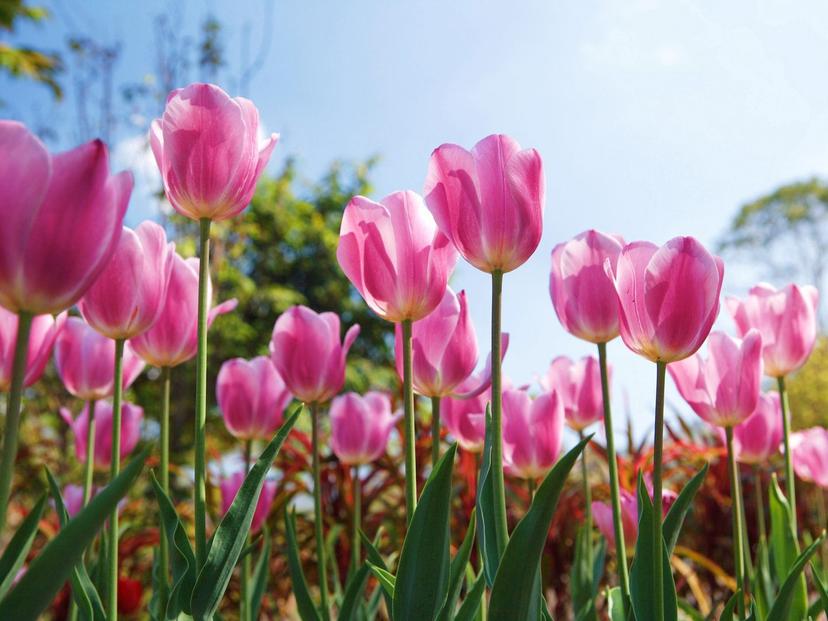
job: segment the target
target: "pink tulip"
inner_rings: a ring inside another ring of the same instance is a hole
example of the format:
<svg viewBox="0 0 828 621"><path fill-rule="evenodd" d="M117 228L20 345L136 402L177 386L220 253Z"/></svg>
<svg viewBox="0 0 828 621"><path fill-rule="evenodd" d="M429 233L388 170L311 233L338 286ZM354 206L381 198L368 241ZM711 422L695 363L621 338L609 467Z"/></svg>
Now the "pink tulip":
<svg viewBox="0 0 828 621"><path fill-rule="evenodd" d="M145 221L134 231L125 227L117 248L110 262L79 303L79 310L89 325L100 333L112 339L128 339L143 333L155 323L162 310L173 264L174 243L167 244L164 229L154 222Z"/></svg>
<svg viewBox="0 0 828 621"><path fill-rule="evenodd" d="M516 141L506 135L490 135L477 143L470 152L455 144L444 144L434 150L430 158L424 193L427 202L440 228L451 240L462 256L475 267L485 272L510 272L526 262L538 246L542 232L542 215L545 198L545 184L541 157L535 149L522 150Z"/></svg>
<svg viewBox="0 0 828 621"><path fill-rule="evenodd" d="M224 362L218 374L216 388L218 404L224 418L225 425L232 435L239 439L246 440L260 439L269 441L282 423L284 410L292 398L283 380L269 358L261 356L248 361L241 358L232 359Z"/></svg>
<svg viewBox="0 0 828 621"><path fill-rule="evenodd" d="M109 174L107 147L99 140L84 144L70 151L52 156L40 141L20 123L0 120L0 205L4 206L0 232L0 304L15 313L56 314L74 305L107 264L118 242L133 183L131 173Z"/></svg>
<svg viewBox="0 0 828 621"><path fill-rule="evenodd" d="M56 318L50 315L39 315L33 318L28 343L28 351L26 359L26 369L23 382L24 387L30 386L39 380L43 373L52 351L55 340L65 324L67 315L64 311ZM18 316L0 306L0 392L8 392L11 387L13 359L17 338Z"/></svg>
<svg viewBox="0 0 828 621"><path fill-rule="evenodd" d="M792 284L779 291L767 284L763 283L752 288L745 300L726 298L726 305L736 324L738 333L742 336L753 327L761 333L763 347L764 369L766 374L772 377L782 377L800 368L811 354L817 337L818 290L812 286L799 286Z"/></svg>
<svg viewBox="0 0 828 621"><path fill-rule="evenodd" d="M159 317L149 329L131 340L134 350L148 363L157 367L175 367L193 358L197 354L198 284L199 259L195 258L183 259L179 254L173 254L173 265L165 297ZM235 298L208 309L208 328L217 316L232 311L238 305ZM209 306L211 298L211 285L208 278L207 285L207 298Z"/></svg>
<svg viewBox="0 0 828 621"><path fill-rule="evenodd" d="M304 306L294 306L285 311L275 323L270 345L271 360L290 391L298 399L306 403L322 403L336 395L344 384L347 353L359 333L359 325L354 325L345 333L344 342L340 342L340 321L338 315L330 312L318 313Z"/></svg>
<svg viewBox="0 0 828 621"><path fill-rule="evenodd" d="M94 466L108 469L111 463L112 439L112 403L98 400L95 404L95 429ZM143 409L139 406L124 401L122 405L121 439L120 454L122 459L132 452L140 438L140 428L143 417ZM86 464L86 453L87 445L86 441L89 415L87 404L79 415L75 419L67 408L60 408L60 415L71 427L75 440L75 449L77 458L80 463Z"/></svg>
<svg viewBox="0 0 828 621"><path fill-rule="evenodd" d="M56 340L54 350L55 365L59 376L68 392L84 401L98 400L113 396L114 389L114 341L99 334L78 317L69 317ZM143 371L145 363L133 350L129 341L124 347L123 366L123 390L127 389Z"/></svg>
<svg viewBox="0 0 828 621"><path fill-rule="evenodd" d="M278 140L278 134L272 134L262 146L258 144L259 114L252 102L242 97L232 98L220 88L212 84L196 83L169 93L163 116L153 121L150 132L150 144L163 179L166 196L178 213L193 220L205 218L215 221L229 219L245 209L253 197L257 181L265 167Z"/></svg>
<svg viewBox="0 0 828 621"><path fill-rule="evenodd" d="M621 518L624 537L627 548L631 548L635 546L638 534L638 500L636 495L626 490L620 490ZM607 540L609 549L615 550L615 539L614 526L611 507L608 503L596 501L592 503L592 513L597 527ZM670 490L663 490L662 495L662 517L666 515L677 497L676 493ZM652 488L649 484L647 488L651 499L653 494Z"/></svg>
<svg viewBox="0 0 828 621"><path fill-rule="evenodd" d="M460 398L444 398L441 403L441 421L451 435L460 445L464 450L475 453L479 453L483 450L485 437L485 413L487 404L491 398L488 391L474 397L464 399Z"/></svg>
<svg viewBox="0 0 828 621"><path fill-rule="evenodd" d="M250 527L251 532L257 532L266 521L276 493L277 482L270 478L266 478L263 484ZM235 498L245 478L245 473L240 470L222 477L219 483L222 502L222 513L226 514Z"/></svg>
<svg viewBox="0 0 828 621"><path fill-rule="evenodd" d="M391 413L391 403L388 395L377 392L368 392L363 396L350 392L333 399L330 409L331 425L331 448L343 464L352 465L366 464L378 459L385 453L390 433L401 417Z"/></svg>
<svg viewBox="0 0 828 621"><path fill-rule="evenodd" d="M441 233L420 196L412 191L401 191L388 195L378 203L362 196L352 197L345 209L341 225L337 259L343 271L373 311L386 320L394 322L422 319L436 308L444 296L449 278L455 266L457 254L446 236Z"/></svg>
<svg viewBox="0 0 828 621"><path fill-rule="evenodd" d="M606 343L619 335L619 317L617 299L612 282L605 272L604 264L608 260L614 271L624 243L622 237L607 235L594 230L589 230L564 243L557 245L552 252L552 266L550 274L550 294L557 317L565 329L574 336L593 343Z"/></svg>
<svg viewBox="0 0 828 621"><path fill-rule="evenodd" d="M721 332L711 332L708 342L709 357L705 359L698 353L688 358L670 364L667 368L681 394L697 415L710 424L722 427L735 427L747 419L756 409L759 397L762 373L761 338L757 330L750 330L743 340L735 339Z"/></svg>
<svg viewBox="0 0 828 621"><path fill-rule="evenodd" d="M736 460L742 463L755 465L764 464L774 455L779 453L783 430L779 394L774 392L760 394L755 411L745 420L734 428L733 448ZM724 442L724 431L721 436Z"/></svg>
<svg viewBox="0 0 828 621"><path fill-rule="evenodd" d="M612 278L618 299L621 337L629 349L651 361L669 363L688 357L697 351L708 335L718 312L724 267L721 259L711 254L693 237L679 237L669 240L662 248L648 242L635 242L624 246L614 270L609 259L604 263L607 274Z"/></svg>
<svg viewBox="0 0 828 621"><path fill-rule="evenodd" d="M533 400L525 391L508 389L503 391L503 439L504 469L511 475L526 479L536 479L545 475L557 461L561 449L565 416L562 398L555 392L545 393Z"/></svg>
<svg viewBox="0 0 828 621"><path fill-rule="evenodd" d="M62 493L62 498L67 512L70 518L75 517L83 507L83 498L84 490L83 486L74 484L68 484L64 486Z"/></svg>
<svg viewBox="0 0 828 621"><path fill-rule="evenodd" d="M814 427L791 434L791 451L794 468L796 475L803 480L814 483L824 489L828 488L828 430L821 427Z"/></svg>
<svg viewBox="0 0 828 621"><path fill-rule="evenodd" d="M603 418L603 401L600 370L598 360L593 357L585 357L576 362L563 355L553 360L545 377L539 382L546 392L555 391L561 399L565 413L566 421L573 430L580 431Z"/></svg>

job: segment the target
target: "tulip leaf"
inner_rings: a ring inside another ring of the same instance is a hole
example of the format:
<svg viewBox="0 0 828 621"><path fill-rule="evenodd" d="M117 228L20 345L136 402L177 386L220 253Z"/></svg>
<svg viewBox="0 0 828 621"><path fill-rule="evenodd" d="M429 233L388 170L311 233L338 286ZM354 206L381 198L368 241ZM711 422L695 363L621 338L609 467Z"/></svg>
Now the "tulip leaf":
<svg viewBox="0 0 828 621"><path fill-rule="evenodd" d="M607 598L608 613L610 621L627 621L624 614L623 595L620 587L611 587L611 588L607 590L606 600Z"/></svg>
<svg viewBox="0 0 828 621"><path fill-rule="evenodd" d="M720 621L733 621L733 618L739 599L744 597L742 590L736 590L728 600L720 616Z"/></svg>
<svg viewBox="0 0 828 621"><path fill-rule="evenodd" d="M197 618L210 618L218 607L229 582L232 572L245 545L264 481L273 461L302 411L303 406L298 403L247 474L230 507L217 527L205 562L196 579L191 598L192 615Z"/></svg>
<svg viewBox="0 0 828 621"><path fill-rule="evenodd" d="M350 579L342 600L337 617L338 621L351 621L357 619L357 614L359 610L359 604L368 578L371 573L371 569L366 563L356 571Z"/></svg>
<svg viewBox="0 0 828 621"><path fill-rule="evenodd" d="M702 468L683 488L665 516L663 526L663 535L667 549L668 556L672 554L678 539L684 521L691 507L693 499L701 486L709 468L707 463Z"/></svg>
<svg viewBox="0 0 828 621"><path fill-rule="evenodd" d="M259 612L261 604L267 585L269 574L269 564L272 546L272 541L266 525L263 529L264 536L262 538L262 550L256 563L252 577L252 586L250 602L251 608L250 619L259 619Z"/></svg>
<svg viewBox="0 0 828 621"><path fill-rule="evenodd" d="M510 621L516 619L536 619L542 598L538 585L539 565L549 529L561 491L569 473L591 436L580 442L557 462L539 487L529 510L514 530L498 567L490 599L489 621Z"/></svg>
<svg viewBox="0 0 828 621"><path fill-rule="evenodd" d="M451 480L457 445L453 444L434 467L424 487L404 540L397 569L393 605L393 617L395 621L422 621L435 618L446 601L450 569L450 530Z"/></svg>
<svg viewBox="0 0 828 621"><path fill-rule="evenodd" d="M812 561L811 566L813 580L817 588L819 595L818 601L820 608L819 610L828 615L828 591L820 576L820 572Z"/></svg>
<svg viewBox="0 0 828 621"><path fill-rule="evenodd" d="M803 571L806 565L817 551L824 540L824 534L813 542L794 562L767 616L767 621L789 621L793 619L804 619L807 609L807 598L805 608L802 612L797 612L797 608L800 588L804 577Z"/></svg>
<svg viewBox="0 0 828 621"><path fill-rule="evenodd" d="M486 585L485 574L481 571L469 590L453 621L474 621L477 617L481 606Z"/></svg>
<svg viewBox="0 0 828 621"><path fill-rule="evenodd" d="M484 573L489 587L493 585L499 562L499 554L496 536L496 526L495 507L491 460L492 454L493 434L490 405L487 405L485 416L485 439L477 485L476 502L476 510L478 549L482 557Z"/></svg>
<svg viewBox="0 0 828 621"><path fill-rule="evenodd" d="M437 618L441 621L447 621L453 618L459 599L466 567L468 563L475 538L475 513L473 509L470 519L466 534L460 547L451 562L449 576L449 585L447 599Z"/></svg>
<svg viewBox="0 0 828 621"><path fill-rule="evenodd" d="M23 565L33 542L38 531L39 522L47 502L47 495L43 494L26 517L8 544L0 560L0 600L4 597L11 587L18 572Z"/></svg>
<svg viewBox="0 0 828 621"><path fill-rule="evenodd" d="M366 563L379 582L384 591L393 600L396 584L396 577L388 571L370 562Z"/></svg>
<svg viewBox="0 0 828 621"><path fill-rule="evenodd" d="M800 550L793 524L790 504L782 492L774 475L771 481L769 492L769 504L771 523L770 548L772 563L778 585L785 580L796 561ZM792 595L790 614L790 619L802 619L806 615L808 606L806 585L804 575L800 575L799 581ZM770 619L770 610L768 614Z"/></svg>
<svg viewBox="0 0 828 621"><path fill-rule="evenodd" d="M289 570L298 612L302 621L320 621L320 616L311 597L300 559L296 535L295 518L295 512L285 512L285 522Z"/></svg>
<svg viewBox="0 0 828 621"><path fill-rule="evenodd" d="M388 573L388 568L384 560L376 547L380 538L381 532L378 532L373 543L362 530L360 535L367 554L367 558L370 563ZM383 588L382 593L385 600L387 611L393 610L393 590L390 594L387 590Z"/></svg>
<svg viewBox="0 0 828 621"><path fill-rule="evenodd" d="M582 524L577 530L575 544L575 553L570 573L570 587L573 610L576 611L576 621L597 621L597 611L595 603L603 573L606 549L605 542L603 538L598 546L593 545L591 531L587 529L586 524ZM592 556L592 564L588 563Z"/></svg>
<svg viewBox="0 0 828 621"><path fill-rule="evenodd" d="M148 446L129 462L127 466L79 512L77 516L68 522L31 563L28 569L17 584L0 603L0 619L13 619L17 621L34 621L47 608L103 525L137 478L152 447Z"/></svg>

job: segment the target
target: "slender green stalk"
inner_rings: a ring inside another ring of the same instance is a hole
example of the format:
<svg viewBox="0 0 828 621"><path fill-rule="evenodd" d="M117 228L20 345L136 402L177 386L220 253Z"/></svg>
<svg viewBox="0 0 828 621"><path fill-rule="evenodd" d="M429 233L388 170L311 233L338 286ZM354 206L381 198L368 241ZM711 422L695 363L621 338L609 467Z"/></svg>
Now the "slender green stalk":
<svg viewBox="0 0 828 621"><path fill-rule="evenodd" d="M603 406L610 485L610 490L616 550L616 562L620 588L624 597L622 597L625 619L629 615L628 606L630 599L629 573L627 563L620 497L620 490L610 398L606 343L598 343L598 348L601 377Z"/></svg>
<svg viewBox="0 0 828 621"><path fill-rule="evenodd" d="M817 500L816 504L819 527L819 532L828 527L828 513L826 513L826 506L823 488L817 485L815 489L817 496ZM824 540L820 546L823 576L828 575L828 549Z"/></svg>
<svg viewBox="0 0 828 621"><path fill-rule="evenodd" d="M353 472L353 529L351 546L352 554L352 571L356 571L360 568L361 554L361 540L360 536L362 508L362 485L359 473L359 467L354 465Z"/></svg>
<svg viewBox="0 0 828 621"><path fill-rule="evenodd" d="M88 415L88 421L86 442L86 459L84 476L83 499L83 506L87 505L91 497L94 477L95 444L96 440L95 428L96 426L95 415L96 401L92 400L87 403Z"/></svg>
<svg viewBox="0 0 828 621"><path fill-rule="evenodd" d="M787 498L791 507L791 516L792 524L795 533L798 533L797 520L797 510L795 488L795 480L790 443L791 428L790 411L788 397L785 384L785 378L781 376L777 378L783 424L783 435L785 459L785 470Z"/></svg>
<svg viewBox="0 0 828 621"><path fill-rule="evenodd" d="M494 500L495 524L495 536L498 550L500 557L504 553L509 539L503 465L502 428L502 381L501 358L501 322L503 273L495 270L492 274L491 327L491 382L492 446L492 479Z"/></svg>
<svg viewBox="0 0 828 621"><path fill-rule="evenodd" d="M171 371L170 367L161 368L162 381L162 407L160 425L160 457L161 485L168 498L170 493L169 478L170 423ZM166 530L162 528L161 533L159 555L159 575L160 589L165 601L169 593L169 541L166 534Z"/></svg>
<svg viewBox="0 0 828 621"><path fill-rule="evenodd" d="M662 515L663 511L662 500L662 466L664 415L664 402L666 367L666 362L656 362L657 376L654 441L653 474L653 503L654 513L652 534L653 552L653 596L655 604L656 621L664 621L665 615L663 586L664 582L662 549L664 549Z"/></svg>
<svg viewBox="0 0 828 621"><path fill-rule="evenodd" d="M205 480L206 442L207 366L207 290L209 279L210 245L210 235L211 221L203 217L200 221L200 236L197 334L198 342L196 389L196 410L194 435L195 439L194 472L195 477L194 492L196 567L197 573L205 563L207 554L206 515L206 485Z"/></svg>
<svg viewBox="0 0 828 621"><path fill-rule="evenodd" d="M741 592L741 596L737 600L738 615L741 621L745 620L745 606L744 599L745 591L744 576L745 570L744 563L742 522L742 500L738 483L739 475L738 467L735 460L733 449L733 427L726 427L727 456L732 500L733 500L733 540L734 558L734 571L736 579L737 590Z"/></svg>
<svg viewBox="0 0 828 621"><path fill-rule="evenodd" d="M312 403L310 407L312 422L312 465L314 485L313 493L315 521L315 532L320 595L320 604L323 614L323 619L327 619L329 614L327 572L321 493L321 480L319 454L320 448L319 423L319 407L318 403Z"/></svg>
<svg viewBox="0 0 828 621"><path fill-rule="evenodd" d="M743 488L738 461L736 464L737 475L736 480L736 492L738 496L740 504L740 511L739 516L741 523L742 543L742 547L744 567L744 583L747 591L750 592L750 579L754 574L754 568L753 561L751 557L750 544L746 519L746 512Z"/></svg>
<svg viewBox="0 0 828 621"><path fill-rule="evenodd" d="M111 463L110 470L110 480L114 480L120 472L122 389L124 339L115 339L114 386L112 422ZM108 598L107 617L110 621L115 621L118 617L118 593L117 589L118 581L118 507L111 512L108 534L108 587L107 594Z"/></svg>
<svg viewBox="0 0 828 621"><path fill-rule="evenodd" d="M251 554L246 554L243 560L240 571L240 584L241 588L240 605L240 621L252 621L252 605L249 581L251 573ZM244 456L245 460L245 477L250 470L252 451L252 439L245 442ZM251 538L248 533L247 542L248 546L251 542Z"/></svg>
<svg viewBox="0 0 828 621"><path fill-rule="evenodd" d="M754 469L754 483L755 505L759 541L763 543L766 541L767 533L766 527L764 503L764 496L761 473L758 467Z"/></svg>
<svg viewBox="0 0 828 621"><path fill-rule="evenodd" d="M440 444L441 430L440 413L441 397L431 397L432 409L431 433L432 445L431 450L432 468L435 467L440 457Z"/></svg>
<svg viewBox="0 0 828 621"><path fill-rule="evenodd" d="M532 502L533 502L536 489L536 481L532 478L527 479L527 484L529 503L527 510L531 507Z"/></svg>
<svg viewBox="0 0 828 621"><path fill-rule="evenodd" d="M18 436L23 388L27 361L29 337L33 317L30 313L20 312L18 316L17 332L14 353L10 391L7 398L4 437L0 462L0 535L4 531L6 522L17 451Z"/></svg>
<svg viewBox="0 0 828 621"><path fill-rule="evenodd" d="M415 443L416 439L416 429L414 407L412 356L412 321L405 320L401 323L403 344L403 376L404 424L405 480L406 486L405 490L407 523L411 522L417 501L417 477Z"/></svg>
<svg viewBox="0 0 828 621"><path fill-rule="evenodd" d="M587 554L587 566L592 570L593 565L592 556L592 535L591 490L589 481L587 455L588 445L585 446L581 457L582 479L585 507L585 525L588 539ZM583 430L579 430L579 440L584 441L584 436Z"/></svg>

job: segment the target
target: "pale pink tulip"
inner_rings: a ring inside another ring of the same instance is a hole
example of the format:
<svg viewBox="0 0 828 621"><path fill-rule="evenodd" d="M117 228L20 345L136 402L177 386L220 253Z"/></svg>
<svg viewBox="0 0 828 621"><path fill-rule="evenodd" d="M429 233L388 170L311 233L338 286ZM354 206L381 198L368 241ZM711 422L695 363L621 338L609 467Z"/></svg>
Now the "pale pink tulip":
<svg viewBox="0 0 828 621"><path fill-rule="evenodd" d="M503 439L504 469L511 475L526 479L536 479L542 477L553 467L559 456L561 449L565 417L562 398L555 392L545 393L532 400L524 390L509 390L503 391Z"/></svg>
<svg viewBox="0 0 828 621"><path fill-rule="evenodd" d="M824 489L828 489L828 430L821 427L814 427L791 434L791 451L794 469L797 476L802 480L814 483Z"/></svg>
<svg viewBox="0 0 828 621"><path fill-rule="evenodd" d="M75 517L83 507L83 498L84 490L83 486L74 484L66 484L62 491L62 498L67 512L70 518Z"/></svg>
<svg viewBox="0 0 828 621"><path fill-rule="evenodd" d="M338 459L345 465L360 465L370 463L385 454L390 433L401 416L392 414L389 396L378 392L368 392L363 396L350 392L333 399L330 409L331 427L331 446Z"/></svg>
<svg viewBox="0 0 828 621"><path fill-rule="evenodd" d="M620 490L621 518L624 537L627 548L634 548L638 534L638 502L637 495L626 490ZM607 540L609 549L615 550L615 539L614 526L611 506L604 502L597 501L592 503L592 513L597 527ZM678 495L672 490L663 490L662 495L662 517L666 515ZM651 499L653 493L652 488L648 484L647 488Z"/></svg>
<svg viewBox="0 0 828 621"><path fill-rule="evenodd" d="M162 117L153 121L150 132L150 143L163 180L166 196L177 212L193 220L205 218L216 221L231 218L245 209L252 199L258 179L263 171L278 140L278 134L271 134L262 146L258 144L259 121L258 111L252 102L242 97L233 98L216 85L196 83L170 92Z"/></svg>
<svg viewBox="0 0 828 621"><path fill-rule="evenodd" d="M764 464L774 455L779 454L783 431L779 394L774 392L760 394L755 411L745 420L734 428L733 447L736 460L742 463L756 465ZM723 430L721 436L723 443L725 439Z"/></svg>
<svg viewBox="0 0 828 621"><path fill-rule="evenodd" d="M541 379L540 383L545 392L555 391L562 400L566 421L573 430L580 431L603 418L603 401L600 370L598 360L590 355L575 362L565 356L559 356L552 361L545 377Z"/></svg>
<svg viewBox="0 0 828 621"><path fill-rule="evenodd" d="M475 267L485 272L509 272L523 264L533 253L541 240L545 187L541 157L535 149L522 150L516 141L506 135L490 135L480 141L469 151L457 145L445 144L435 149L430 158L424 193L426 201L440 228L450 239L462 256Z"/></svg>
<svg viewBox="0 0 828 621"><path fill-rule="evenodd" d="M485 415L486 407L491 398L489 390L476 396L469 398L444 398L441 402L441 421L451 435L460 445L463 449L470 452L479 453L483 450L485 437Z"/></svg>
<svg viewBox="0 0 828 621"><path fill-rule="evenodd" d="M56 318L50 315L39 315L34 317L31 326L28 342L28 350L23 385L27 387L39 380L50 357L55 340L65 324L67 313L63 312ZM13 359L17 338L18 316L0 306L0 392L8 392L11 387Z"/></svg>
<svg viewBox="0 0 828 621"><path fill-rule="evenodd" d="M277 482L271 478L266 478L262 487L250 527L251 533L259 530L265 522L267 518L274 500L277 488ZM222 476L219 483L222 503L222 513L226 514L235 498L245 478L245 472L240 470L227 475Z"/></svg>
<svg viewBox="0 0 828 621"><path fill-rule="evenodd" d="M133 183L131 173L109 174L107 148L98 139L61 154L50 155L43 144L20 123L2 120L0 124L0 204L3 210L0 231L0 305L15 313L56 314L73 306L82 296L108 262L118 242Z"/></svg>
<svg viewBox="0 0 828 621"><path fill-rule="evenodd" d="M94 466L101 468L109 468L111 463L112 441L112 403L105 401L97 401L95 405L95 427ZM143 411L141 407L125 401L122 405L120 456L122 460L131 453L140 439L140 429L143 418ZM79 415L73 418L72 413L66 408L60 408L60 415L69 425L73 432L76 456L80 463L86 464L87 435L89 414L87 404Z"/></svg>

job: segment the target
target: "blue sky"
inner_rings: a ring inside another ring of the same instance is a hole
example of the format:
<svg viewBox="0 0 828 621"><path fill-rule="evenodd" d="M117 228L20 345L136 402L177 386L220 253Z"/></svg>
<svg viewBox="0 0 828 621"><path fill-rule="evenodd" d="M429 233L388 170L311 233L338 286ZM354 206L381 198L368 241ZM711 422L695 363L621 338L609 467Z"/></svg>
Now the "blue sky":
<svg viewBox="0 0 828 621"><path fill-rule="evenodd" d="M469 146L488 133L503 132L542 152L548 188L544 236L537 253L524 267L506 277L504 327L513 335L505 372L518 383L530 381L556 354L591 355L591 347L567 335L557 323L548 298L549 255L553 245L589 227L660 243L675 235L691 234L712 245L741 203L786 182L828 170L828 4L819 1L707 2L644 0L490 2L486 1L358 2L277 2L273 24L262 24L260 1L206 2L227 26L227 53L237 58L245 22L252 20L252 37L257 42L264 29L273 37L268 57L249 94L259 108L267 129L283 135L270 166L277 169L287 155L297 156L303 175L311 181L334 158L361 159L377 153L382 159L374 174L378 197L403 187L421 190L430 150L446 141ZM167 3L62 2L50 2L56 18L44 28L21 30L21 41L58 46L68 30L80 28L109 41L124 41L117 78L134 80L155 67L151 20ZM614 368L616 410L627 401L640 433L649 430L653 400L654 370L615 341L609 348ZM42 88L1 81L2 99L11 101L5 115L71 120L66 106L54 108ZM454 279L455 288L467 289L481 342L487 341L489 289L487 276L461 265ZM185 23L190 29L203 14L200 3L184 4ZM133 197L132 218L152 212L145 196ZM749 283L729 273L725 291L740 292ZM672 386L667 398L681 404ZM731 322L723 316L720 327L730 330ZM129 129L118 136L128 145Z"/></svg>

